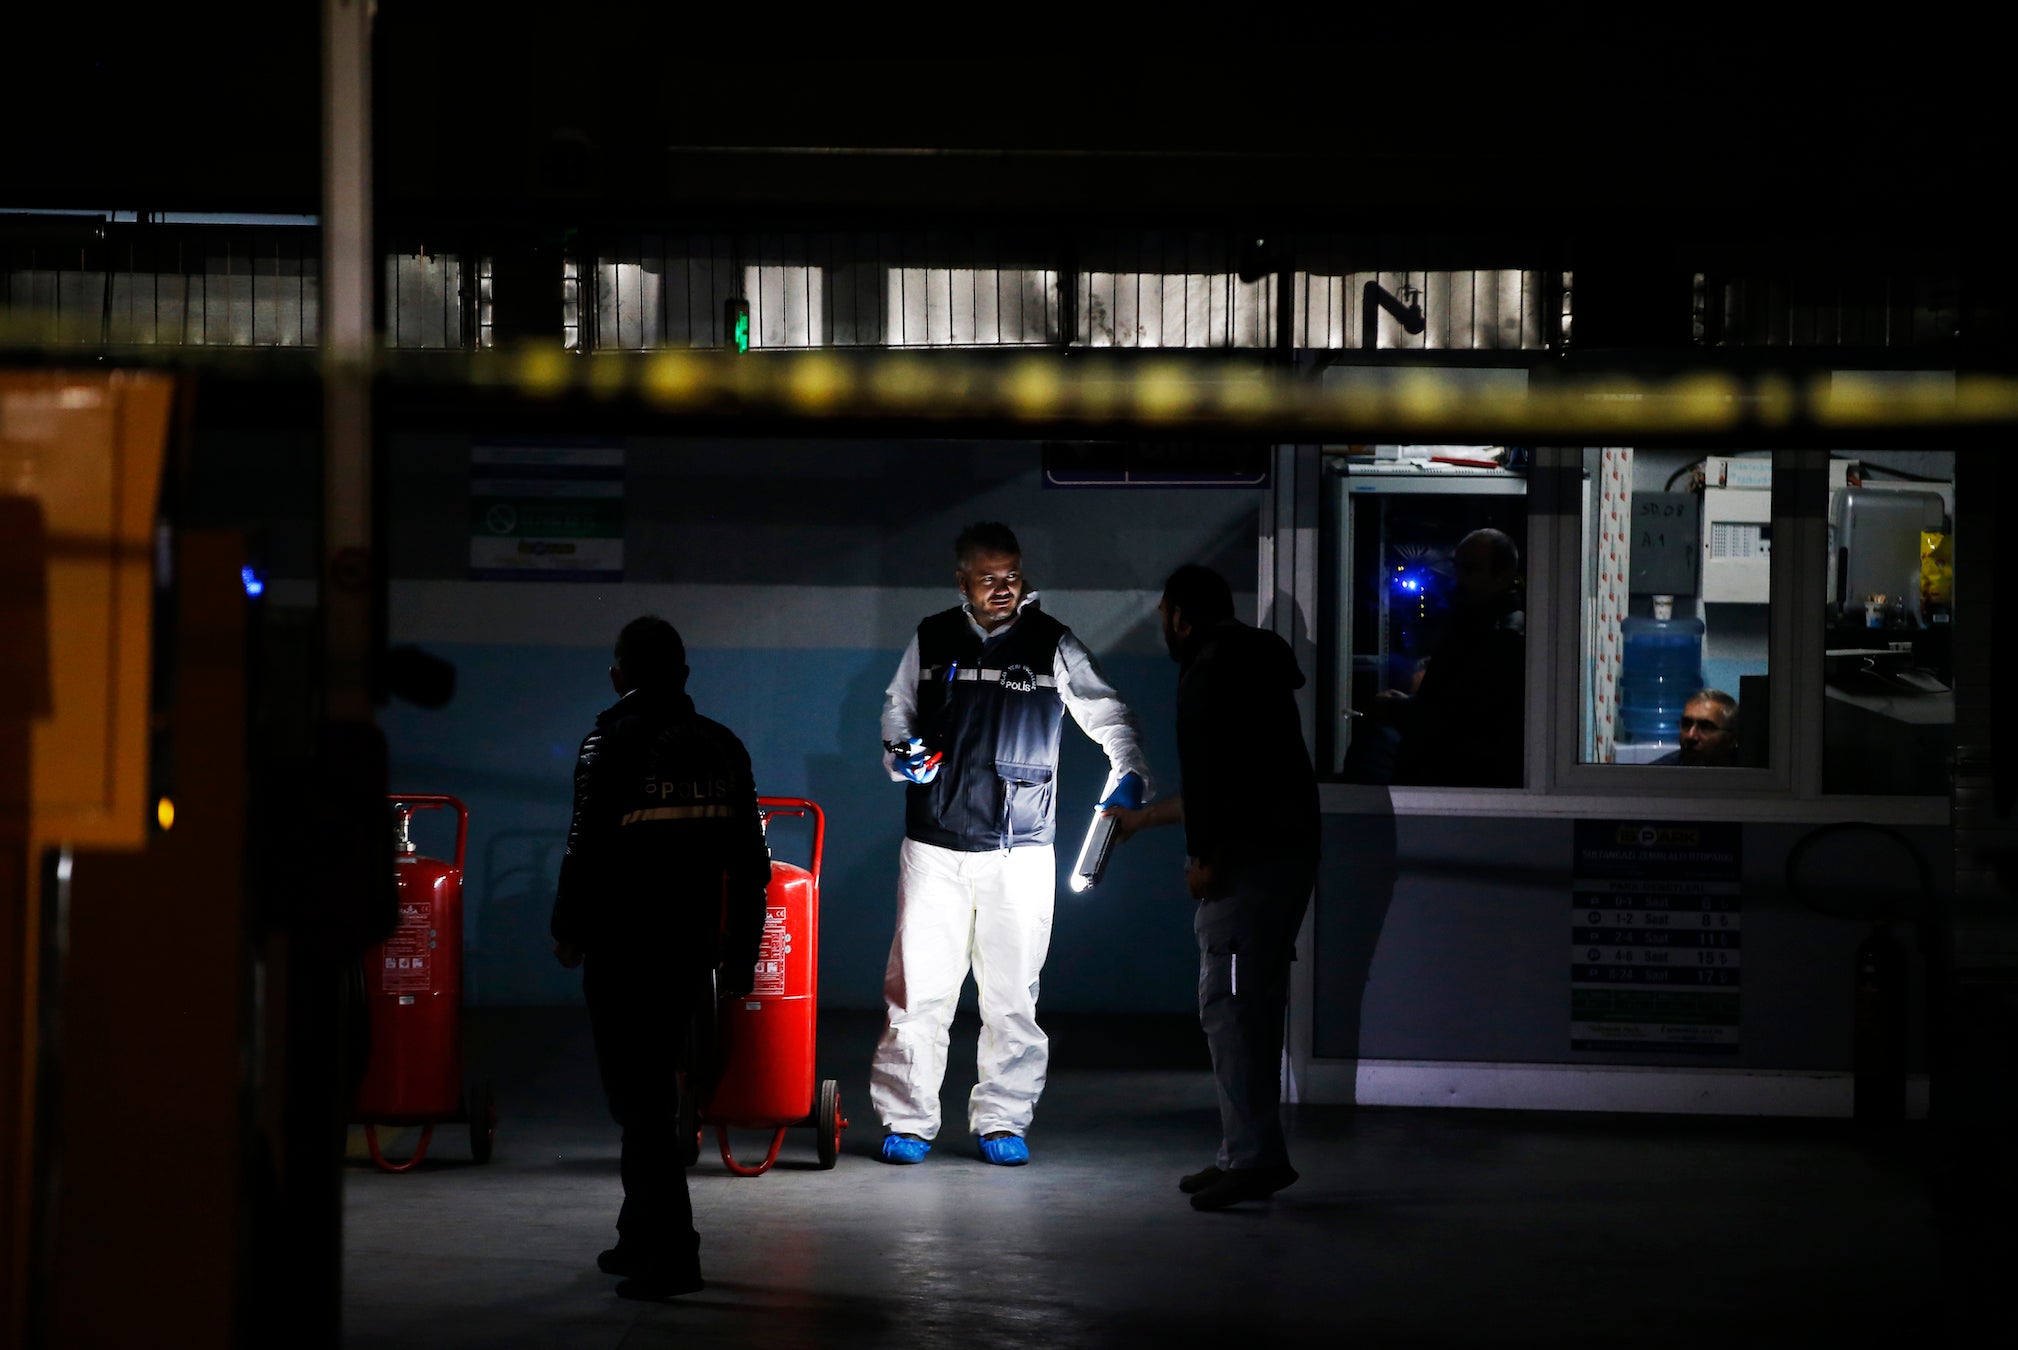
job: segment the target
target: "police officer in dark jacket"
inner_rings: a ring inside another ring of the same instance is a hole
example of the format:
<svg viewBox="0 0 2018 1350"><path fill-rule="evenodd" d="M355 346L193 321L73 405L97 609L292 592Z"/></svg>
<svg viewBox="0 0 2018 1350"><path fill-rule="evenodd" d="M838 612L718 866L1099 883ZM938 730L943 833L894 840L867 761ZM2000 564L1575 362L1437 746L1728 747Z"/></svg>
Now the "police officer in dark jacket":
<svg viewBox="0 0 2018 1350"><path fill-rule="evenodd" d="M732 731L697 714L685 689L688 673L681 637L663 618L642 617L625 626L617 641L610 676L619 701L602 712L580 747L574 781L574 808L550 926L556 957L567 967L581 966L601 1077L613 1115L622 1128L621 1172L624 1192L616 1246L597 1258L602 1271L625 1276L616 1291L628 1298L661 1299L703 1288L678 1114L681 1057L692 1015L716 992L725 997L746 994L753 984L770 870L748 753Z"/></svg>
<svg viewBox="0 0 2018 1350"><path fill-rule="evenodd" d="M1187 886L1197 905L1193 922L1200 955L1200 1015L1211 1056L1222 1118L1222 1140L1215 1164L1179 1180L1195 1209L1212 1210L1270 1195L1295 1181L1280 1120L1280 1068L1291 961L1316 874L1319 838L1318 793L1293 694L1305 679L1283 639L1235 620L1230 585L1212 569L1187 564L1168 578L1160 608L1166 645L1181 669L1176 703L1182 793L1136 810L1109 808L1124 839L1142 828L1182 822L1187 835Z"/></svg>

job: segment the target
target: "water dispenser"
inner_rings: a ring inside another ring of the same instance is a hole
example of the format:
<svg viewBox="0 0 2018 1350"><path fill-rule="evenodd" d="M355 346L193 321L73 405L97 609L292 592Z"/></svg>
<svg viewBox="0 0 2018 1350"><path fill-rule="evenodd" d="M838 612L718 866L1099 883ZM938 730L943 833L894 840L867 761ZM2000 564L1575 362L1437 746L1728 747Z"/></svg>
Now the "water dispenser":
<svg viewBox="0 0 2018 1350"><path fill-rule="evenodd" d="M1653 617L1626 617L1622 625L1623 652L1619 680L1620 723L1616 739L1623 743L1678 742L1680 716L1688 697L1704 686L1702 659L1705 625L1699 618L1673 618L1673 595L1656 595Z"/></svg>

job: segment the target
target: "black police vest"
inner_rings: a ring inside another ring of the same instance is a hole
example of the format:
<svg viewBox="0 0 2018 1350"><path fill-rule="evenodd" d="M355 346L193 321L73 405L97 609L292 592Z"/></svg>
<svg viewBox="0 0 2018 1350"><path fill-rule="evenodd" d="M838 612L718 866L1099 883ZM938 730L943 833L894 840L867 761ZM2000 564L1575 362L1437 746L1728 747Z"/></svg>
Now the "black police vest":
<svg viewBox="0 0 2018 1350"><path fill-rule="evenodd" d="M983 642L960 607L932 615L918 625L919 677L915 733L945 756L932 783L907 788L905 833L913 840L966 853L1052 843L1054 835L1053 781L1059 753L1063 708L1053 671L1065 626L1031 606L1005 631Z"/></svg>

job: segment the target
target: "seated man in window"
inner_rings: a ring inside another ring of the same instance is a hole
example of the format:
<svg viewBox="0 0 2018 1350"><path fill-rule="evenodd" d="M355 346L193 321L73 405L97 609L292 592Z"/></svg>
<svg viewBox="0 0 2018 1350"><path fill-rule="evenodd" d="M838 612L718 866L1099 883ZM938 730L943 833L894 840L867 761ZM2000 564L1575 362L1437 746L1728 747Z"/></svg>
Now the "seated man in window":
<svg viewBox="0 0 2018 1350"><path fill-rule="evenodd" d="M1679 720L1679 748L1653 761L1657 765L1730 767L1736 765L1739 735L1739 703L1730 694L1714 689L1702 689L1690 697Z"/></svg>

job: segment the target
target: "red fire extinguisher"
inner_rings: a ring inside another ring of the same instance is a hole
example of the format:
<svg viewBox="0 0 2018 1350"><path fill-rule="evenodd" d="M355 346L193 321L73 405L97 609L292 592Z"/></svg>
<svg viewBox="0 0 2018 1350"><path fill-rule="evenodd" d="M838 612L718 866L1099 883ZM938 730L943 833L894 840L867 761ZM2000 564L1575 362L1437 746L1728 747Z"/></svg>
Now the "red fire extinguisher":
<svg viewBox="0 0 2018 1350"><path fill-rule="evenodd" d="M498 1115L488 1079L464 1087L462 1058L462 890L468 821L467 808L453 796L410 793L390 798L395 819L395 859L399 918L392 935L365 953L363 970L369 1049L352 1119L363 1124L372 1161L385 1171L403 1172L417 1165L426 1153L436 1123L468 1122L473 1157L479 1164L490 1160ZM411 837L411 817L416 810L445 808L457 813L454 862L420 856ZM418 1147L405 1163L390 1163L379 1149L378 1125L422 1126Z"/></svg>
<svg viewBox="0 0 2018 1350"><path fill-rule="evenodd" d="M815 1092L819 886L824 839L824 814L818 805L806 799L759 798L766 825L778 815L810 816L814 828L809 868L774 861L766 898L767 914L752 990L746 997L721 1000L716 1009L719 1042L718 1073L705 1091L698 1115L700 1125L715 1124L722 1161L734 1174L759 1176L775 1163L787 1126L813 1125L819 1166L830 1169L837 1161L840 1135L849 1123L842 1117L836 1080L820 1081ZM774 1133L764 1160L756 1165L739 1164L731 1154L727 1131L731 1127L770 1129Z"/></svg>

